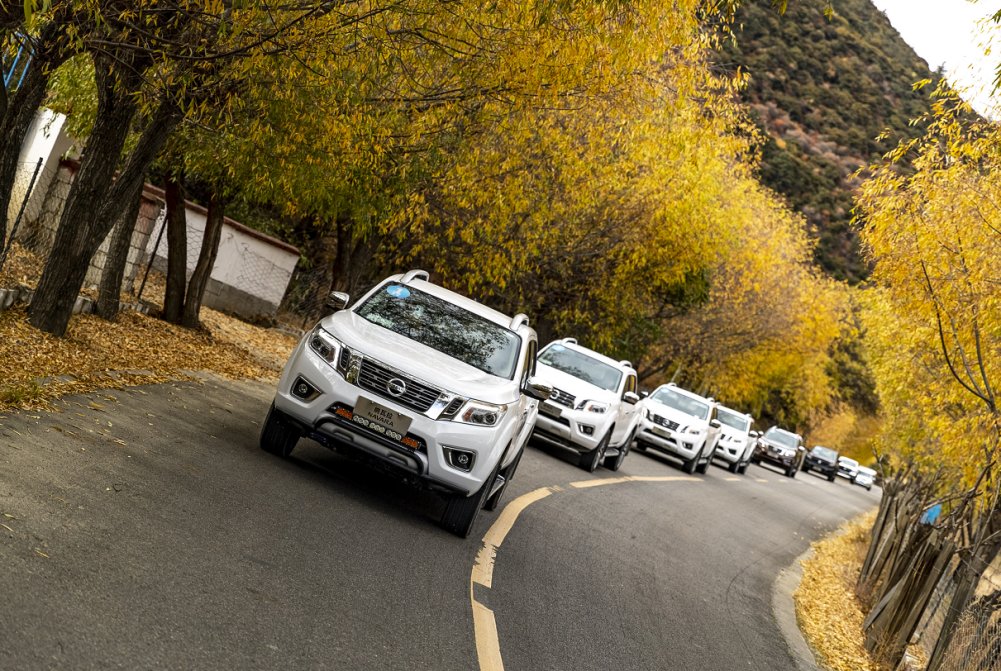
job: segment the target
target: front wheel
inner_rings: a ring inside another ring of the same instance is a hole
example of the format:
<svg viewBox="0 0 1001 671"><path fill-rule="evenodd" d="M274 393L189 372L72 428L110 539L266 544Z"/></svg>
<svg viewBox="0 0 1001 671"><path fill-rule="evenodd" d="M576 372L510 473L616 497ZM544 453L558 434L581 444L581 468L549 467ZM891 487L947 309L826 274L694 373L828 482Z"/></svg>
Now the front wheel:
<svg viewBox="0 0 1001 671"><path fill-rule="evenodd" d="M698 467L698 463L701 458L702 453L701 450L698 454L690 460L684 462L683 466L683 470L685 473L690 475L695 473Z"/></svg>
<svg viewBox="0 0 1001 671"><path fill-rule="evenodd" d="M832 475L828 475L827 478L829 482L835 482L835 475L831 474Z"/></svg>
<svg viewBox="0 0 1001 671"><path fill-rule="evenodd" d="M440 525L446 530L462 538L467 538L481 509L484 505L498 473L498 469L496 467L492 474L487 479L479 490L471 495L467 496L460 494L450 495L446 502L446 507L440 519Z"/></svg>
<svg viewBox="0 0 1001 671"><path fill-rule="evenodd" d="M795 465L792 465L786 472L787 477L791 478L795 478L796 476L797 470L798 470Z"/></svg>
<svg viewBox="0 0 1001 671"><path fill-rule="evenodd" d="M283 458L289 457L300 438L299 430L285 418L285 414L276 409L273 402L263 423L260 439L260 447L267 452Z"/></svg>
<svg viewBox="0 0 1001 671"><path fill-rule="evenodd" d="M738 460L733 462L728 466L728 470L734 474L738 474L741 469L741 463L738 457Z"/></svg>
<svg viewBox="0 0 1001 671"><path fill-rule="evenodd" d="M635 436L635 429L627 438L624 442L618 449L618 454L613 457L605 457L604 466L610 470L614 471L618 471L623 463L629 451Z"/></svg>
<svg viewBox="0 0 1001 671"><path fill-rule="evenodd" d="M517 456L514 461L500 472L500 475L504 477L504 482L495 494L488 498L484 506L484 510L493 511L497 508L506 488L514 476L524 452L524 448Z"/></svg>
<svg viewBox="0 0 1001 671"><path fill-rule="evenodd" d="M697 465L695 470L700 474L707 474L709 467L713 460L715 452L715 448L710 452L708 457L704 463Z"/></svg>
<svg viewBox="0 0 1001 671"><path fill-rule="evenodd" d="M593 450L581 454L578 465L585 470L592 473L597 470L603 459L610 440L611 430L609 430L599 443Z"/></svg>

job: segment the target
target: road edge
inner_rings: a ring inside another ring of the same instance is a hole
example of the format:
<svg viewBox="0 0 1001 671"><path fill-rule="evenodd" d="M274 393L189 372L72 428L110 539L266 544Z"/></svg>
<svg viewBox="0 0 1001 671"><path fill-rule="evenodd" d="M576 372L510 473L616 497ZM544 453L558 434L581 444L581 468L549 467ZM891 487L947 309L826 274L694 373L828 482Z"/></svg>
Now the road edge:
<svg viewBox="0 0 1001 671"><path fill-rule="evenodd" d="M817 662L813 652L803 635L798 624L793 596L803 577L802 563L813 555L813 548L811 547L796 558L793 563L781 571L773 584L772 593L772 609L775 620L790 653L799 671L821 671Z"/></svg>

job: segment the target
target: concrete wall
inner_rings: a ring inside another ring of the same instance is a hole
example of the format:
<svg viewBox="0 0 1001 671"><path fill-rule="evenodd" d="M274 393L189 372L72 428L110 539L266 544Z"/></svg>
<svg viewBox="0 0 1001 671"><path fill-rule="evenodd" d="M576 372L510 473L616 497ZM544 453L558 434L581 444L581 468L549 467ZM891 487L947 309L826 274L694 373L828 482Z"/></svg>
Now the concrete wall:
<svg viewBox="0 0 1001 671"><path fill-rule="evenodd" d="M294 247L253 230L227 218L224 222L218 253L206 290L204 305L250 318L275 315L299 259L299 252ZM189 278L195 267L203 239L207 215L206 209L189 202L186 210L187 232L187 271ZM167 242L165 236L154 250L156 241L153 235L147 251L154 254L154 267L164 272L166 268Z"/></svg>

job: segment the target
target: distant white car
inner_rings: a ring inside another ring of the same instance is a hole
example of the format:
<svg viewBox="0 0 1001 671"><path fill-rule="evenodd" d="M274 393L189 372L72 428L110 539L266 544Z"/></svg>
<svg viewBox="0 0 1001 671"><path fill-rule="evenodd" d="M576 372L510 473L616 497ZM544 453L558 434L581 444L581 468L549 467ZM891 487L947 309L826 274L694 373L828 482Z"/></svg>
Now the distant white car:
<svg viewBox="0 0 1001 671"><path fill-rule="evenodd" d="M854 482L859 470L859 464L856 460L843 456L838 458L838 476L846 478Z"/></svg>
<svg viewBox="0 0 1001 671"><path fill-rule="evenodd" d="M717 405L713 400L683 389L671 383L659 387L639 404L642 414L635 443L638 450L654 449L681 459L686 473L706 473L716 451L720 436L721 421L716 417Z"/></svg>
<svg viewBox="0 0 1001 671"><path fill-rule="evenodd" d="M715 458L726 462L728 470L734 473L745 473L750 461L759 432L752 430L753 419L750 415L741 413L721 405L717 405L717 417L721 423L720 432L720 439L715 452Z"/></svg>
<svg viewBox="0 0 1001 671"><path fill-rule="evenodd" d="M854 484L862 486L869 490L871 490L875 480L876 472L875 470L865 467L859 466L857 473L853 481Z"/></svg>
<svg viewBox="0 0 1001 671"><path fill-rule="evenodd" d="M553 387L551 399L540 403L533 438L552 445L577 451L579 466L593 473L602 462L610 470L618 470L627 454L635 434L638 415L637 373L628 361L617 361L580 345L572 337L551 343L541 350L537 359L536 376Z"/></svg>

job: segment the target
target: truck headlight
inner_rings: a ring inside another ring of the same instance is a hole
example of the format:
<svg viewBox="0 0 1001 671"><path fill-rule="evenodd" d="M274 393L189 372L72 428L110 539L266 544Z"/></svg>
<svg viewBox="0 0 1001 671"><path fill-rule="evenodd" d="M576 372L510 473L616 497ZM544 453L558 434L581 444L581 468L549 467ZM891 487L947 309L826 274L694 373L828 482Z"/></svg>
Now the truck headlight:
<svg viewBox="0 0 1001 671"><path fill-rule="evenodd" d="M500 422L504 414L508 410L508 405L497 405L474 400L469 400L465 405L461 411L457 414L453 420L469 424L485 426L494 426Z"/></svg>
<svg viewBox="0 0 1001 671"><path fill-rule="evenodd" d="M584 400L578 407L578 409L598 414L603 414L610 408L610 404L592 400Z"/></svg>
<svg viewBox="0 0 1001 671"><path fill-rule="evenodd" d="M351 358L351 350L319 325L310 334L308 342L310 349L343 375L346 374Z"/></svg>

